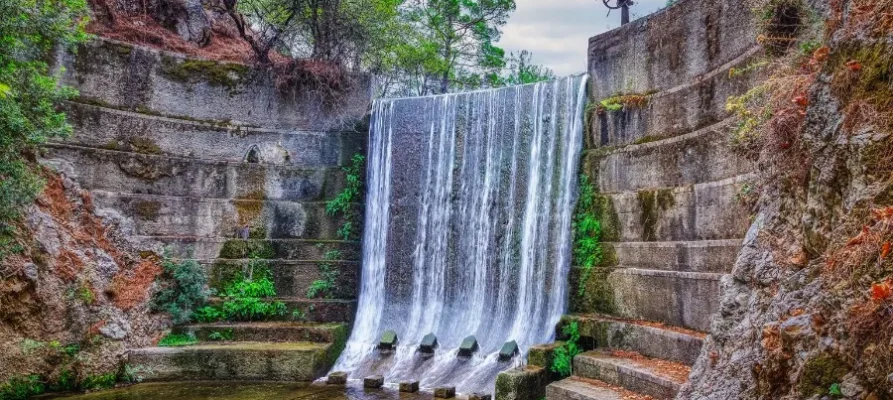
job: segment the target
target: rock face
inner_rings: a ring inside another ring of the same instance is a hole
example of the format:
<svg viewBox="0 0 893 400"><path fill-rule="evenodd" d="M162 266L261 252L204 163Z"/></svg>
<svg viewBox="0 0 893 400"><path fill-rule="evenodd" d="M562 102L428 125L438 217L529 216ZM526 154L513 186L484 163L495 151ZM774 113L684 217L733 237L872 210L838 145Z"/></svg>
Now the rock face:
<svg viewBox="0 0 893 400"><path fill-rule="evenodd" d="M680 399L816 399L836 396L852 399L893 399L893 385L888 376L893 369L890 290L893 265L889 253L893 222L891 172L890 80L890 71L889 54L889 29L881 21L893 11L888 3L845 1L819 4L814 13L826 19L827 32L811 58L812 72L800 76L803 111L786 148L801 150L805 157L772 157L780 151L776 144L760 148L759 213L730 275L722 280L720 312L712 321L710 335L694 368L689 385L682 390ZM804 171L802 180L787 179L786 171ZM797 82L781 72L776 72L777 82Z"/></svg>

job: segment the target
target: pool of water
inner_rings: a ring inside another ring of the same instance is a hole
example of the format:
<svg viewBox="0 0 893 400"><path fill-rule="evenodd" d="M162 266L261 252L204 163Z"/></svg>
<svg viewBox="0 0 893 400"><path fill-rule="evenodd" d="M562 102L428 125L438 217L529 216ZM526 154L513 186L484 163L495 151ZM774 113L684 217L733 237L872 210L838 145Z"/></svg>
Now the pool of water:
<svg viewBox="0 0 893 400"><path fill-rule="evenodd" d="M415 400L430 399L432 394L420 392L412 394L399 392L395 388L365 389L359 384L350 384L346 386L332 386L316 383L270 382L174 382L170 383L146 383L123 388L85 394L72 394L41 397L45 399L91 400L189 400L212 399L247 400L370 400Z"/></svg>

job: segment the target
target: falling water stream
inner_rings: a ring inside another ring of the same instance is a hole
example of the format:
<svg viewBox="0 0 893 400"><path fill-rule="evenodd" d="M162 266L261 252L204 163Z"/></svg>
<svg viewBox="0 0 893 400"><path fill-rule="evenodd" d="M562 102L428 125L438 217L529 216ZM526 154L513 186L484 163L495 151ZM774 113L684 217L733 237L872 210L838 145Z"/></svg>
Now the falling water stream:
<svg viewBox="0 0 893 400"><path fill-rule="evenodd" d="M554 340L554 328L566 305L567 276L570 264L571 220L582 140L586 77L580 76L509 88L418 98L376 100L370 138L361 294L352 335L334 370L348 371L353 379L382 374L388 382L419 380L423 387L454 385L461 392L492 392L497 372L521 364L529 346ZM375 349L385 330L396 330L400 343L393 352L384 353ZM477 338L481 350L471 357L457 357L461 341L471 334ZM507 361L499 361L498 353L505 341L517 341L522 355ZM433 356L416 351L423 336L434 333L440 345Z"/></svg>

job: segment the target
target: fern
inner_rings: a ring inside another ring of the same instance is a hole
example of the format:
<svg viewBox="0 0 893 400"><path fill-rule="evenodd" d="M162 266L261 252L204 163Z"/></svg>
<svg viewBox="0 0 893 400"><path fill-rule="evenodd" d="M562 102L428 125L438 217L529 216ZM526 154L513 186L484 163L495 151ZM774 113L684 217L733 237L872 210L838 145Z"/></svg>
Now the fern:
<svg viewBox="0 0 893 400"><path fill-rule="evenodd" d="M551 370L563 377L571 376L573 369L573 358L583 352L577 343L580 338L578 322L573 322L564 326L562 330L563 334L568 338L563 345L555 349L552 363Z"/></svg>
<svg viewBox="0 0 893 400"><path fill-rule="evenodd" d="M573 221L573 231L574 243L573 252L575 265L583 269L579 280L578 295L582 296L585 291L585 286L593 268L601 264L603 255L600 243L602 234L601 223L596 216L595 205L597 195L595 186L586 175L581 175L579 185L579 199Z"/></svg>
<svg viewBox="0 0 893 400"><path fill-rule="evenodd" d="M336 234L343 240L349 240L358 236L359 229L354 229L360 226L359 220L360 214L355 208L354 204L360 201L363 193L363 182L362 178L365 161L365 157L359 154L355 154L352 159L351 165L341 169L346 173L346 186L337 196L326 204L326 213L330 216L344 215L345 222Z"/></svg>

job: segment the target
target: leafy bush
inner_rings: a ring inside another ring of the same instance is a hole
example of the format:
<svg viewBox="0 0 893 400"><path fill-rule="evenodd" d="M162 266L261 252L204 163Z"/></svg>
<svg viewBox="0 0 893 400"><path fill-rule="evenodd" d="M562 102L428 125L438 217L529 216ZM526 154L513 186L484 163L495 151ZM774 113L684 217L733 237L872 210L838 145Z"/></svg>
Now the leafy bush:
<svg viewBox="0 0 893 400"><path fill-rule="evenodd" d="M365 156L358 154L353 156L351 165L341 169L346 173L346 186L344 190L326 204L326 213L330 216L344 215L345 219L345 223L337 232L338 236L345 240L349 240L352 238L358 238L360 222L359 223L360 214L356 209L354 204L362 200L363 190L363 173L365 162Z"/></svg>
<svg viewBox="0 0 893 400"><path fill-rule="evenodd" d="M25 377L19 377L13 378L0 385L0 400L14 400L25 399L37 395L43 394L47 387L38 375L30 375Z"/></svg>
<svg viewBox="0 0 893 400"><path fill-rule="evenodd" d="M188 322L193 314L193 310L206 302L211 292L207 287L208 279L206 272L198 263L192 260L176 261L166 258L162 263L164 271L160 278L163 287L155 296L153 300L154 309L169 313L174 323L178 324Z"/></svg>
<svg viewBox="0 0 893 400"><path fill-rule="evenodd" d="M39 148L50 138L69 136L72 130L64 114L58 111L59 104L75 95L75 91L58 83L58 76L53 76L46 61L59 46L66 51L87 38L83 28L86 23L87 7L85 0L59 0L48 3L25 0L5 0L0 3L0 216L0 259L23 249L15 240L16 230L14 226L22 207L32 202L44 185L34 158Z"/></svg>
<svg viewBox="0 0 893 400"><path fill-rule="evenodd" d="M193 345L198 343L198 339L192 334L167 334L158 344L159 347L180 347Z"/></svg>
<svg viewBox="0 0 893 400"><path fill-rule="evenodd" d="M585 289L585 285L593 268L601 263L602 259L601 238L601 224L595 212L595 203L597 195L595 186L586 175L581 175L579 185L579 197L573 221L573 233L574 243L573 252L575 265L583 269L579 282L578 295L582 295Z"/></svg>
<svg viewBox="0 0 893 400"><path fill-rule="evenodd" d="M288 311L284 302L271 300L277 295L271 273L264 260L255 259L248 265L248 269L237 279L227 285L222 294L224 300L221 304L202 307L196 310L192 315L195 320L201 322L214 322L222 320L233 321L244 321L267 320L287 315Z"/></svg>
<svg viewBox="0 0 893 400"><path fill-rule="evenodd" d="M313 282L308 290L307 296L310 298L334 298L338 290L337 281L340 275L340 271L330 262L341 258L341 251L333 250L324 254L324 260L318 264L319 270L322 278Z"/></svg>
<svg viewBox="0 0 893 400"><path fill-rule="evenodd" d="M208 335L208 340L215 341L232 341L234 337L234 333L232 329L227 329L222 331L214 331Z"/></svg>
<svg viewBox="0 0 893 400"><path fill-rule="evenodd" d="M563 377L571 376L573 367L573 358L582 352L577 343L580 338L578 322L573 322L562 327L562 332L567 338L566 342L561 346L555 349L552 363L551 370Z"/></svg>

